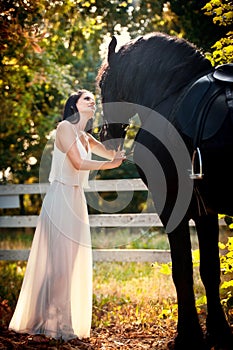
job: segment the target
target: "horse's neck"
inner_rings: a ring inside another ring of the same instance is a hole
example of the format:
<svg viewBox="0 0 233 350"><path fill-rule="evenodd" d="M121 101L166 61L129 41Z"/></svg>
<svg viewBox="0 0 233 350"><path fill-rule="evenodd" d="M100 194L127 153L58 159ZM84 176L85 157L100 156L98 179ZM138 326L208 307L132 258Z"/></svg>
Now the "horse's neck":
<svg viewBox="0 0 233 350"><path fill-rule="evenodd" d="M151 107L152 108L143 108L142 106L138 112L138 113L140 117L142 125L145 123L148 118L149 117L156 112L158 113L166 119L169 120L175 106L181 95L181 92L178 92L170 96L159 104L159 105Z"/></svg>
<svg viewBox="0 0 233 350"><path fill-rule="evenodd" d="M167 119L169 120L170 118L170 116L176 104L180 97L181 93L180 92L175 94L174 94L167 99L163 101L155 108L156 112L157 112Z"/></svg>
<svg viewBox="0 0 233 350"><path fill-rule="evenodd" d="M174 112L179 104L188 88L198 79L206 74L210 73L213 67L207 68L205 64L202 70L200 66L198 72L193 72L192 69L190 71L190 67L187 67L185 74L185 79L183 78L178 81L177 80L173 81L173 84L169 87L164 88L164 84L160 84L158 80L157 85L157 89L149 88L146 94L136 96L136 100L138 100L134 102L141 105L146 106L162 115L164 117L169 120L173 119ZM166 76L166 70L163 75ZM155 82L153 86L156 86ZM132 96L132 100L135 98Z"/></svg>

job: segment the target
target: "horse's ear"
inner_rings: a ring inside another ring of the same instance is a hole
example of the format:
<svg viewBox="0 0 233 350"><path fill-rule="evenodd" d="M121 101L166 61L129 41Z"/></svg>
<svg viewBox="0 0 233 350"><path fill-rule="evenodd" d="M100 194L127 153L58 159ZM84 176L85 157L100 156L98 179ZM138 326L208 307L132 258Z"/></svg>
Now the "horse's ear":
<svg viewBox="0 0 233 350"><path fill-rule="evenodd" d="M108 61L109 65L111 60L112 60L112 57L114 57L116 45L117 45L117 40L115 36L113 36L108 48Z"/></svg>

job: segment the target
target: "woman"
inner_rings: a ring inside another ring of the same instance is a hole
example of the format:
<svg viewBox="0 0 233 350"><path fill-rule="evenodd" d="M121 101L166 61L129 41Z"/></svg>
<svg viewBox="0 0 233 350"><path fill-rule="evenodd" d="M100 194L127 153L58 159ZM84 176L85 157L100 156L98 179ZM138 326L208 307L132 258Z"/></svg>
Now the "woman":
<svg viewBox="0 0 233 350"><path fill-rule="evenodd" d="M118 152L107 150L105 146L84 130L94 115L96 106L93 94L86 90L80 90L68 98L65 106L63 120L57 127L51 170L49 178L50 187L44 199L33 241L24 279L15 311L8 328L17 332L33 334L43 334L56 339L61 338L66 341L75 337L86 338L90 336L92 308L92 257L90 231L86 201L83 189L88 185L89 170L110 169L120 166L125 157L123 150ZM91 160L91 152L111 160L103 161Z"/></svg>

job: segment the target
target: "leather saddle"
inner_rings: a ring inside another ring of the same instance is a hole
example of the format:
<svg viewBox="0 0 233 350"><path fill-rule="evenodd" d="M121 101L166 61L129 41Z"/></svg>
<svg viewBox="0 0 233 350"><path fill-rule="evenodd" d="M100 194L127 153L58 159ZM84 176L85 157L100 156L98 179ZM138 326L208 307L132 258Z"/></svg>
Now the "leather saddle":
<svg viewBox="0 0 233 350"><path fill-rule="evenodd" d="M225 64L218 67L212 72L200 78L192 84L186 93L176 113L177 127L181 132L192 140L194 152L193 155L193 164L195 159L196 151L198 151L200 173L195 174L199 176L192 178L202 178L201 169L201 158L200 149L201 141L209 139L214 136L221 127L230 111L232 120L233 123L233 64Z"/></svg>
<svg viewBox="0 0 233 350"><path fill-rule="evenodd" d="M216 68L213 72L202 77L192 84L183 99L177 112L177 121L179 130L193 140L194 147L198 146L201 140L206 140L212 137L219 130L228 114L229 109L233 108L233 97L232 93L233 87L233 64L226 64Z"/></svg>

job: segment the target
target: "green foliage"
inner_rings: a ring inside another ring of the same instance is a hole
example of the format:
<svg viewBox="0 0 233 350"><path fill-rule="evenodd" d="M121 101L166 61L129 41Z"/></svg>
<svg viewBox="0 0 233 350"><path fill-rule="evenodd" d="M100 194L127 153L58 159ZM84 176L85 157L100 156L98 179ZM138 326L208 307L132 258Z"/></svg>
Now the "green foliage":
<svg viewBox="0 0 233 350"><path fill-rule="evenodd" d="M1 270L0 279L0 300L8 300L8 303L10 307L14 307L16 304L21 287L26 267L26 262L0 262L0 272Z"/></svg>
<svg viewBox="0 0 233 350"><path fill-rule="evenodd" d="M215 26L210 18L203 13L202 8L206 1L202 0L201 1L191 0L170 0L171 10L176 14L177 18L177 24L179 27L179 32L183 34L181 35L205 51L209 50L212 45L218 40L226 34L226 28L219 28Z"/></svg>
<svg viewBox="0 0 233 350"><path fill-rule="evenodd" d="M163 263L162 265L161 263L160 269L160 273L164 274L165 275L170 275L172 274L171 265L172 267L171 263Z"/></svg>
<svg viewBox="0 0 233 350"><path fill-rule="evenodd" d="M229 237L228 240L229 241L225 244L221 243L220 242L219 247L221 250L225 250L227 251L223 256L222 254L220 258L221 266L221 270L224 275L230 275L232 278L233 266L233 237ZM222 289L225 289L232 288L232 289L231 293L233 290L233 280L227 280L229 281L224 281L221 286Z"/></svg>
<svg viewBox="0 0 233 350"><path fill-rule="evenodd" d="M128 33L133 37L149 32L159 30L175 35L183 36L199 45L204 42L204 34L208 39L208 43L212 42L210 38L216 39L211 28L207 28L208 17L200 14L192 1L184 4L180 1L171 1L170 5L162 0L128 1L79 0L52 2L48 0L31 0L25 1L7 0L1 3L0 26L1 33L0 46L0 71L1 75L0 84L1 90L0 97L1 119L1 156L0 169L2 173L2 182L22 183L28 181L38 181L38 174L41 156L50 132L61 116L64 102L70 92L82 87L95 91L95 78L102 59L100 55L100 46L111 34L119 34L123 28L127 28ZM126 174L130 177L138 176L134 164L125 163L113 176L121 177Z"/></svg>
<svg viewBox="0 0 233 350"><path fill-rule="evenodd" d="M207 58L212 62L213 66L221 64L233 62L233 33L230 29L230 26L232 26L233 20L233 16L232 3L228 1L222 0L210 0L203 8L205 15L213 17L212 19L214 24L216 24L218 28L222 27L226 28L226 35L218 39L212 47L212 53L208 53Z"/></svg>
<svg viewBox="0 0 233 350"><path fill-rule="evenodd" d="M212 56L212 62L218 64L230 63L233 62L233 43L232 45L233 39L233 32L229 32L226 36L225 38L222 38L213 45L212 47L214 50Z"/></svg>
<svg viewBox="0 0 233 350"><path fill-rule="evenodd" d="M220 288L220 292L222 299L222 303L225 309L227 315L232 312L233 308L232 306L233 294L233 281L232 277L233 267L233 237L228 237L228 240L226 244L219 242L219 247L221 251L222 249L222 254L220 254L220 265L221 271L223 275L223 279ZM199 267L200 259L199 249L193 250L193 264L195 267ZM197 306L204 305L206 304L206 298L203 294L197 301ZM220 215L219 218L224 218L231 226L233 220L231 217L227 217L224 215Z"/></svg>
<svg viewBox="0 0 233 350"><path fill-rule="evenodd" d="M229 237L227 243L225 244L221 243L219 244L219 248L225 252L220 256L221 268L221 270L224 276L224 279L222 284L221 285L220 291L222 296L222 303L224 307L226 314L230 323L231 322L233 321L233 277L232 279L233 273L233 237Z"/></svg>
<svg viewBox="0 0 233 350"><path fill-rule="evenodd" d="M5 1L0 17L0 29L5 33L1 38L0 66L1 78L0 82L1 90L0 96L1 112L1 158L0 167L3 176L2 181L10 180L16 183L22 183L33 177L38 178L38 170L42 151L47 141L47 135L53 129L55 120L60 113L61 101L68 89L67 78L69 74L67 67L60 65L49 52L44 50L42 43L45 34L42 30L43 17L41 11L45 11L42 2L23 2L19 12L18 1ZM7 177L8 171L12 176Z"/></svg>
<svg viewBox="0 0 233 350"><path fill-rule="evenodd" d="M224 0L211 0L202 8L206 11L205 14L209 16L213 16L213 23L225 26L231 25L232 24L233 14L232 4L228 1Z"/></svg>

